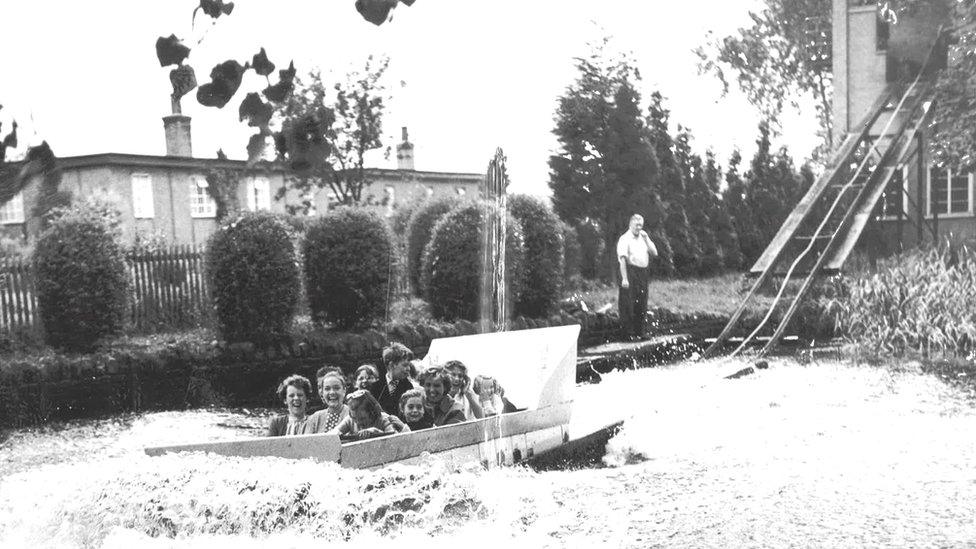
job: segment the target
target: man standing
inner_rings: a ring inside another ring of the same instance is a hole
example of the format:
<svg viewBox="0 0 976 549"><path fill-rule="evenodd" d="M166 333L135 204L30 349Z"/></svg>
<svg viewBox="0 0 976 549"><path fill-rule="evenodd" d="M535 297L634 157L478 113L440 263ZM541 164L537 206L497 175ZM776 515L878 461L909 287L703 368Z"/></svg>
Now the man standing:
<svg viewBox="0 0 976 549"><path fill-rule="evenodd" d="M646 336L644 332L644 326L647 307L648 269L650 259L658 256L656 247L643 228L644 219L640 214L634 214L629 220L629 229L618 239L617 252L621 280L619 290L618 305L623 332L629 332L632 340L642 339Z"/></svg>

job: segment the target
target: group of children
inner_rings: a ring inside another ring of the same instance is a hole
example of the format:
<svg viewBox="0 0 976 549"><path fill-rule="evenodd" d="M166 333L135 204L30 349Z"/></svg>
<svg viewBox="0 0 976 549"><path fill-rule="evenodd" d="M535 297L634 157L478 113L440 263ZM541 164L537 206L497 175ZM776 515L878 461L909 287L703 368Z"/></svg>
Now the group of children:
<svg viewBox="0 0 976 549"><path fill-rule="evenodd" d="M383 375L373 364L365 364L357 368L349 384L339 368L326 366L319 369L316 376L319 397L324 407L313 413L308 413L312 392L311 381L300 375L289 376L278 386L278 397L286 404L287 414L272 418L268 427L268 436L326 433L337 434L346 439L363 439L457 423L515 410L505 398L503 388L492 378L480 375L471 381L464 363L455 360L420 372L411 350L402 344L393 342L382 352Z"/></svg>

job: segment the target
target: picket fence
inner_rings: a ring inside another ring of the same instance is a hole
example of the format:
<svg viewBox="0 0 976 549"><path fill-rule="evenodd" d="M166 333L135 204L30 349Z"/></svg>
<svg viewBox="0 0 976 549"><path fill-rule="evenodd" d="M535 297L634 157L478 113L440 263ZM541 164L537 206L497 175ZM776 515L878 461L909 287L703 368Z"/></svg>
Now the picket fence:
<svg viewBox="0 0 976 549"><path fill-rule="evenodd" d="M202 248L187 246L173 246L155 251L130 250L125 254L130 281L128 299L128 330L138 334L164 330L177 330L208 323L210 312L210 297L204 275L204 256ZM38 330L40 325L34 280L28 260L7 258L0 262L0 331Z"/></svg>

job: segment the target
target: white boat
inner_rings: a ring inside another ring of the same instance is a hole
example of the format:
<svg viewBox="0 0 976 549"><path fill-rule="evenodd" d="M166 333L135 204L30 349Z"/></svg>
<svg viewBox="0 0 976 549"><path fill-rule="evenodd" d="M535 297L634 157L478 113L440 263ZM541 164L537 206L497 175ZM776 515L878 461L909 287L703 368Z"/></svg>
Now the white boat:
<svg viewBox="0 0 976 549"><path fill-rule="evenodd" d="M593 433L570 433L569 428L576 371L577 343L580 326L567 326L436 339L431 344L424 365L442 364L449 360L460 360L468 367L471 377L482 374L494 377L505 390L505 397L520 409L516 412L414 432L343 443L337 435L323 434L257 438L145 448L146 453L152 457L173 452L206 452L230 456L270 456L338 463L348 468L376 468L394 462L411 464L433 454L457 464L476 460L486 466L509 465L526 460L568 444L573 440L587 440Z"/></svg>

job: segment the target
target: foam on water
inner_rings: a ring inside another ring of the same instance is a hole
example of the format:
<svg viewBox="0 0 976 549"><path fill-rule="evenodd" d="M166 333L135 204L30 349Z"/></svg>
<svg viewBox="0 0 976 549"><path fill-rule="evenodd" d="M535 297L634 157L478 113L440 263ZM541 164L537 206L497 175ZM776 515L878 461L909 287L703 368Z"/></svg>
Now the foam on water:
<svg viewBox="0 0 976 549"><path fill-rule="evenodd" d="M626 417L625 428L608 443L605 469L536 473L520 468L484 470L475 465L454 470L435 459L418 466L390 466L377 471L353 471L307 461L191 455L150 458L140 454L143 445L250 435L263 423L262 414L205 411L153 414L14 433L0 448L0 546L129 547L300 546L327 541L359 548L392 541L405 548L436 543L545 547L584 546L644 547L653 545L688 546L953 546L976 541L973 516L976 491L976 420L969 388L946 385L934 376L833 363L806 366L784 361L743 379L723 380L722 375L742 365L713 362L608 374L600 385L579 386L573 425L582 430Z"/></svg>

